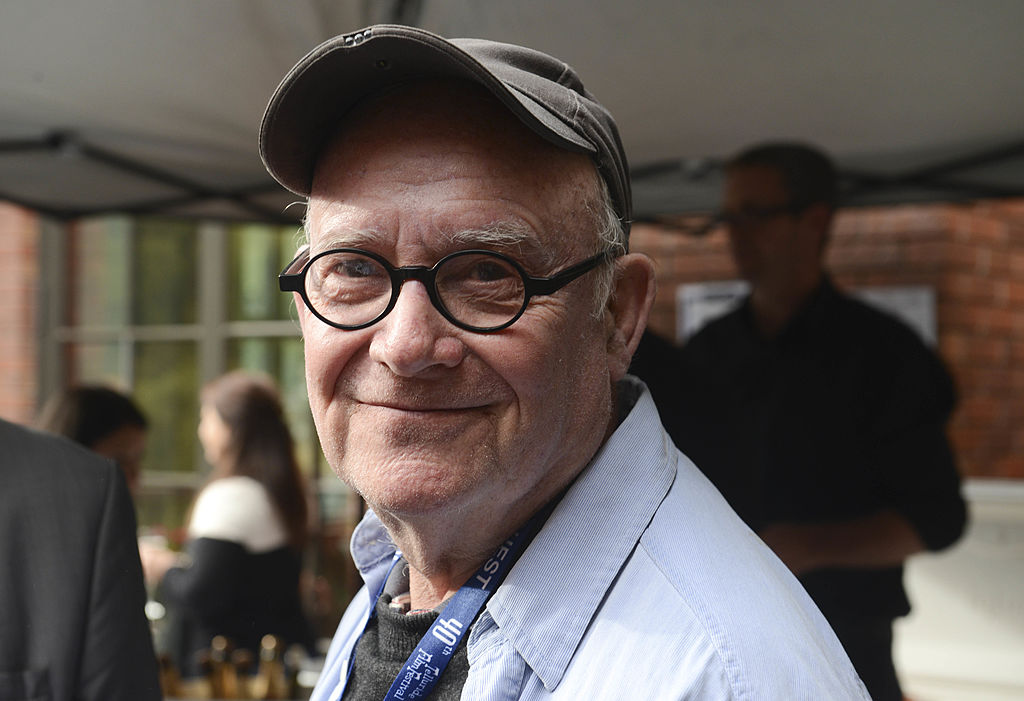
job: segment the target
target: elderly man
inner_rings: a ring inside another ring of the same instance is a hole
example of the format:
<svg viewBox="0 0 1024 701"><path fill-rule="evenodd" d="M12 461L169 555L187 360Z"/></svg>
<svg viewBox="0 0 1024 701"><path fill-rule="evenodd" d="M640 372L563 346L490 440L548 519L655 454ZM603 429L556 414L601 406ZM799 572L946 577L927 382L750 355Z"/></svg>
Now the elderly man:
<svg viewBox="0 0 1024 701"><path fill-rule="evenodd" d="M615 124L568 66L542 53L487 41L451 40L409 27L379 26L328 41L299 62L277 89L264 118L260 147L269 171L291 190L308 196L308 246L281 276L282 289L295 292L305 344L307 388L318 431L330 466L373 507L353 537L352 552L367 584L345 612L313 699L479 699L866 698L859 680L824 620L782 564L747 530L696 468L672 447L643 384L624 376L654 295L652 262L626 250L630 203L627 167Z"/></svg>

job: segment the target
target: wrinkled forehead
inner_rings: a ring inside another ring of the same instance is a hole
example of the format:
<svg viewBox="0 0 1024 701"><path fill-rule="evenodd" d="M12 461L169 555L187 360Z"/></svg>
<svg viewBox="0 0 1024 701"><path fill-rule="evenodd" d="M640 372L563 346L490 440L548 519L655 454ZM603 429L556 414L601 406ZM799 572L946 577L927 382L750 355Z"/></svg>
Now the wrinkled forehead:
<svg viewBox="0 0 1024 701"><path fill-rule="evenodd" d="M344 202L355 193L377 192L385 200L389 195L404 196L418 189L436 200L449 197L461 207L473 208L473 193L485 200L507 200L511 211L518 207L535 210L544 227L557 227L584 237L593 227L593 215L601 194L599 175L593 161L585 155L562 150L527 129L485 90L467 83L432 81L403 85L367 98L348 114L322 152L316 166L310 203L310 220L315 223L319 210Z"/></svg>

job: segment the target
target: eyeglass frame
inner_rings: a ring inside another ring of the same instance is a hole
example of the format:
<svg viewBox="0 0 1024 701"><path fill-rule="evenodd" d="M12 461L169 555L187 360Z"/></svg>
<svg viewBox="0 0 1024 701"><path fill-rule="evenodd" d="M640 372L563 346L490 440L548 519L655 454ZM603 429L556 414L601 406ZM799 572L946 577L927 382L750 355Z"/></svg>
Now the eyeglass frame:
<svg viewBox="0 0 1024 701"><path fill-rule="evenodd" d="M295 292L301 296L308 310L325 323L335 328L352 331L369 327L380 321L390 313L397 303L402 287L407 280L419 281L425 287L433 307L448 321L460 329L476 333L493 333L508 328L521 318L533 297L551 295L600 265L621 255L621 251L606 249L584 260L566 267L549 276L539 277L530 275L518 261L503 253L486 249L464 249L445 255L432 266L419 265L395 267L384 257L374 252L362 249L344 247L325 250L310 258L308 245L299 252L278 276L279 289L283 292ZM523 302L517 313L508 321L492 327L476 327L457 320L444 305L437 290L436 273L447 260L470 254L481 254L497 258L511 265L522 278L524 290ZM368 322L354 325L341 324L330 320L315 308L310 301L304 284L307 272L315 261L325 256L340 253L352 253L368 257L381 264L391 279L391 297L382 312ZM309 257L299 272L289 273L304 257Z"/></svg>
<svg viewBox="0 0 1024 701"><path fill-rule="evenodd" d="M700 236L708 234L719 226L737 226L742 227L760 223L779 216L786 215L795 216L801 214L815 203L790 203L766 207L755 207L733 212L718 210L695 225L685 227L691 235ZM745 223L739 220L745 217L749 220Z"/></svg>

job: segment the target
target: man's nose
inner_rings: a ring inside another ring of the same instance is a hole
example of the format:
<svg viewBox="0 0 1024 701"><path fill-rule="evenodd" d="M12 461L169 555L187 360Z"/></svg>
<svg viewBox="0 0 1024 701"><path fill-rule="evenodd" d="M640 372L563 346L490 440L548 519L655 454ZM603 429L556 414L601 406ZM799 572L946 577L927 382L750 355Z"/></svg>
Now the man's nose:
<svg viewBox="0 0 1024 701"><path fill-rule="evenodd" d="M386 364L397 376L412 377L432 367L454 367L460 363L465 354L465 348L459 337L460 331L444 318L431 302L427 289L420 281L408 280L403 284L394 307L388 315L378 323L370 347L370 356L373 360Z"/></svg>

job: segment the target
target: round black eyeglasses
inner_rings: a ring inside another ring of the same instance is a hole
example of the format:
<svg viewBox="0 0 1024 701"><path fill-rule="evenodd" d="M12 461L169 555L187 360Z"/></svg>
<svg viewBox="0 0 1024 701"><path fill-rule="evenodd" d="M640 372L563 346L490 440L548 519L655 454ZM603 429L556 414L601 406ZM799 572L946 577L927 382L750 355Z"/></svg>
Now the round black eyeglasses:
<svg viewBox="0 0 1024 701"><path fill-rule="evenodd" d="M434 307L450 322L461 329L482 333L496 332L508 327L521 317L533 297L553 294L577 278L618 255L612 251L604 251L546 277L532 277L512 258L490 250L462 250L443 257L433 267L415 266L394 267L384 258L372 252L353 248L339 248L322 252L309 259L306 248L278 276L280 291L299 293L310 311L327 324L343 330L357 330L373 325L394 309L404 281L415 280L423 284Z"/></svg>

